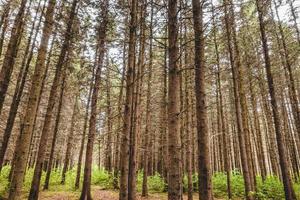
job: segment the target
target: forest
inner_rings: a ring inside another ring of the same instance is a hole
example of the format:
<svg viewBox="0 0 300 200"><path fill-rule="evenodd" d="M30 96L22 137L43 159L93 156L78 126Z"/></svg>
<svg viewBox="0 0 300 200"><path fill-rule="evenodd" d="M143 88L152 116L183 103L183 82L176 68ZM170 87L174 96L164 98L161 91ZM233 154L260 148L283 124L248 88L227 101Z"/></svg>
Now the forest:
<svg viewBox="0 0 300 200"><path fill-rule="evenodd" d="M300 0L0 0L0 200L151 200L234 200L300 200Z"/></svg>

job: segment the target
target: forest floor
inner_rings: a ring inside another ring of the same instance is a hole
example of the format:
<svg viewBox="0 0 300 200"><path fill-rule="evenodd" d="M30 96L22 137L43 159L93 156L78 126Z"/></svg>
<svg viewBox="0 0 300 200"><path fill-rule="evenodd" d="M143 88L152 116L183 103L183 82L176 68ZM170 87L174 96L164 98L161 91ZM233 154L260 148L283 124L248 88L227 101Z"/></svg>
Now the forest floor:
<svg viewBox="0 0 300 200"><path fill-rule="evenodd" d="M49 191L45 192L42 192L40 198L42 200L76 200L79 198L80 194L80 192L60 192L62 191L57 192L53 191ZM108 190L104 190L98 187L93 187L92 195L94 200L119 200L118 191ZM141 200L145 199L150 200L165 200L167 199L167 195L162 193L163 194L150 194L148 198L143 198L139 193L137 200Z"/></svg>
<svg viewBox="0 0 300 200"><path fill-rule="evenodd" d="M80 191L72 191L74 192L66 191L41 191L39 199L42 200L78 200L80 195ZM93 200L117 200L119 199L119 195L118 191L110 190L103 190L102 188L98 187L92 187L92 192ZM152 192L147 198L143 197L142 198L140 193L139 195L138 193L137 200L167 200L167 194L165 193L157 193L153 194ZM198 195L196 194L195 193L194 198L194 199L198 199ZM27 195L23 195L25 196L21 199L27 200ZM187 196L185 194L183 200L187 200ZM1 197L0 196L0 200L8 200L5 198L1 199ZM214 198L216 200L220 200L222 199L218 199Z"/></svg>
<svg viewBox="0 0 300 200"><path fill-rule="evenodd" d="M42 191L40 196L40 200L76 200L80 197L80 192L75 192L53 191ZM108 190L104 190L100 187L98 187L94 186L93 188L92 186L92 195L94 200L116 200L120 199L118 198L119 196L118 191ZM165 193L154 193L156 194L151 194L146 198L140 196L142 195L138 194L137 200L167 200L167 194ZM188 197L184 196L184 200L188 199L186 198ZM197 199L196 195L195 194L195 199Z"/></svg>

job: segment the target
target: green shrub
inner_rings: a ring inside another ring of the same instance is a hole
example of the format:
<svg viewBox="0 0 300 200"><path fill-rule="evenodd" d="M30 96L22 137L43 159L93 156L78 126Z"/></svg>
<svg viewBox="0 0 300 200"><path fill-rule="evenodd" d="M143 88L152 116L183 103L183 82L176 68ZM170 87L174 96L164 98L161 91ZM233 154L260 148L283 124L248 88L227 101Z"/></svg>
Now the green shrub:
<svg viewBox="0 0 300 200"><path fill-rule="evenodd" d="M257 180L257 189L258 189L257 193L257 197L260 199L270 199L279 200L284 199L284 190L283 185L277 176L268 176L264 182L262 181L261 177L258 177Z"/></svg>
<svg viewBox="0 0 300 200"><path fill-rule="evenodd" d="M155 173L155 175L151 176L148 177L148 188L149 192L164 192L165 190L166 185L163 179L160 175L159 173Z"/></svg>
<svg viewBox="0 0 300 200"><path fill-rule="evenodd" d="M218 172L214 174L212 178L213 190L214 196L218 198L221 197L225 197L227 193L227 189L226 176L224 173Z"/></svg>
<svg viewBox="0 0 300 200"><path fill-rule="evenodd" d="M75 189L76 172L76 168L74 168L72 169L68 171L67 171L65 179L65 189L69 191L74 191ZM61 179L60 177L59 181L59 183Z"/></svg>
<svg viewBox="0 0 300 200"><path fill-rule="evenodd" d="M161 177L159 173L156 173L152 176L148 176L148 181L147 179L148 185L148 190L149 192L158 193L165 192L166 188L166 185L163 178ZM143 172L142 170L138 172L137 179L137 190L138 192L142 192L143 176Z"/></svg>
<svg viewBox="0 0 300 200"><path fill-rule="evenodd" d="M296 183L294 185L294 190L296 193L296 194L297 199L300 199L300 182Z"/></svg>
<svg viewBox="0 0 300 200"><path fill-rule="evenodd" d="M0 174L0 198L4 195L7 190L9 186L9 182L8 179L10 171L10 166L6 165L8 166L4 166L1 171Z"/></svg>
<svg viewBox="0 0 300 200"><path fill-rule="evenodd" d="M212 178L214 196L219 197L223 197L223 198L227 196L227 177L225 173L219 172L215 172ZM243 197L244 195L244 182L243 177L239 172L235 171L234 170L231 174L231 188L232 196L235 197Z"/></svg>
<svg viewBox="0 0 300 200"><path fill-rule="evenodd" d="M105 189L112 189L113 187L113 179L112 175L108 172L102 169L93 169L92 172L92 183L93 185L97 185L103 187Z"/></svg>
<svg viewBox="0 0 300 200"><path fill-rule="evenodd" d="M198 191L198 175L197 173L192 175L192 179L193 191L196 192ZM186 192L188 191L188 180L187 175L185 175L183 181L183 191Z"/></svg>

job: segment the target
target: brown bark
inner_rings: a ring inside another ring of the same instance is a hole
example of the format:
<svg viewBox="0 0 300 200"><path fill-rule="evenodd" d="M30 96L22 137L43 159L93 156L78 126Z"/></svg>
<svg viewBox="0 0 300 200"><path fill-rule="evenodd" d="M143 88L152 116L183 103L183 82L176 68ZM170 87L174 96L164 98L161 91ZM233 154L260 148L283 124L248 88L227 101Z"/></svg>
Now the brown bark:
<svg viewBox="0 0 300 200"><path fill-rule="evenodd" d="M62 175L61 184L65 184L65 182L66 174L69 168L69 166L71 162L71 155L73 147L74 133L75 126L76 122L76 120L78 109L78 102L79 94L76 94L75 103L74 102L73 112L71 120L70 132L67 139L67 146L64 158L64 162L62 171Z"/></svg>
<svg viewBox="0 0 300 200"><path fill-rule="evenodd" d="M289 5L291 10L291 12L293 19L295 31L296 31L298 44L300 45L300 34L299 27L297 21L297 17L296 10L293 3L293 0L288 0Z"/></svg>
<svg viewBox="0 0 300 200"><path fill-rule="evenodd" d="M94 68L92 71L92 78L90 81L91 84L90 84L88 96L87 103L85 109L85 114L84 121L83 132L81 140L80 148L79 152L79 156L77 166L76 176L75 185L75 189L78 189L79 187L80 181L80 177L82 165L82 160L84 148L86 135L87 125L88 127L89 111L90 103L91 99L91 95L93 87L94 75ZM97 53L96 54L97 56Z"/></svg>
<svg viewBox="0 0 300 200"><path fill-rule="evenodd" d="M293 117L295 122L296 130L299 136L299 141L300 139L300 116L299 101L298 103L296 88L292 69L293 67L290 60L290 57L286 41L286 37L283 29L281 20L279 16L278 7L277 3L273 0L275 7L275 11L277 19L281 42L283 50L284 64L287 75L289 96L291 104Z"/></svg>
<svg viewBox="0 0 300 200"><path fill-rule="evenodd" d="M58 130L60 122L62 106L63 105L63 101L65 88L66 76L66 72L64 72L62 80L62 84L60 90L59 102L58 106L57 111L53 136L52 139L50 153L47 170L43 189L45 190L49 189L50 176L51 174L53 161L54 159L54 153L56 145Z"/></svg>
<svg viewBox="0 0 300 200"><path fill-rule="evenodd" d="M195 38L195 56L194 60L195 64L195 85L196 107L197 126L198 144L198 161L199 179L199 199L204 199L209 200L213 199L212 191L211 172L210 160L209 145L209 134L207 125L207 121L205 93L205 68L204 45L205 45L204 41L203 18L203 3L198 0L192 0L193 10L193 18Z"/></svg>
<svg viewBox="0 0 300 200"><path fill-rule="evenodd" d="M3 47L6 31L8 26L9 20L9 16L11 8L11 1L8 1L5 5L3 9L3 12L1 16L0 23L0 28L3 28L1 29L0 42L0 57L2 54Z"/></svg>
<svg viewBox="0 0 300 200"><path fill-rule="evenodd" d="M119 189L119 179L120 161L120 138L121 140L120 130L122 129L121 125L122 119L122 109L123 99L124 83L125 79L126 61L125 55L126 49L126 44L124 41L123 48L123 58L122 74L121 81L120 90L118 98L118 119L117 123L116 140L115 156L114 165L114 182L113 180L114 189Z"/></svg>
<svg viewBox="0 0 300 200"><path fill-rule="evenodd" d="M91 102L91 112L89 124L89 129L87 145L86 152L86 157L84 170L84 174L83 187L81 193L80 200L92 200L91 193L91 178L92 162L92 158L93 148L96 131L96 123L97 109L98 95L100 88L101 76L101 72L103 65L104 61L104 57L106 42L106 36L108 23L108 19L109 1L105 0L101 6L102 9L100 15L102 21L100 24L98 31L98 48L99 52L96 70L94 86L93 87Z"/></svg>
<svg viewBox="0 0 300 200"><path fill-rule="evenodd" d="M269 93L271 100L272 110L274 123L278 149L280 166L283 180L285 195L285 199L292 200L297 199L293 188L291 179L289 171L289 168L286 156L287 151L285 146L284 135L281 129L281 125L280 121L279 116L278 106L275 92L273 76L271 70L271 63L269 53L268 41L265 28L266 23L264 20L265 10L263 10L263 3L256 0L256 5L258 13L260 31L264 57L266 74L267 82L268 80Z"/></svg>
<svg viewBox="0 0 300 200"><path fill-rule="evenodd" d="M180 129L179 115L180 111L179 102L180 104L179 89L180 91L179 75L178 58L179 54L178 49L178 25L177 14L178 10L177 6L177 0L168 0L168 44L169 72L168 70L169 78L168 89L169 93L168 100L168 153L169 157L168 170L168 200L180 200L182 195L181 192L181 181L182 181L180 169L182 164L181 157Z"/></svg>
<svg viewBox="0 0 300 200"><path fill-rule="evenodd" d="M23 60L22 60L20 72L19 73L17 79L16 87L14 92L13 99L10 106L9 115L6 122L6 125L3 136L3 139L0 151L0 172L2 167L5 154L11 134L17 113L17 112L21 99L25 85L26 79L30 65L33 55L33 49L34 49L37 36L38 32L41 22L42 16L40 16L40 18L38 22L36 29L35 27L36 23L35 22L37 18L40 7L40 5L41 1L40 0L37 9L37 11L34 18L30 33L28 38L26 47Z"/></svg>
<svg viewBox="0 0 300 200"><path fill-rule="evenodd" d="M53 113L54 108L57 97L59 86L61 82L63 71L68 69L63 69L64 64L67 56L66 56L69 51L71 45L72 33L73 25L76 14L76 9L78 0L73 0L72 5L67 23L67 28L64 36L64 40L58 60L55 69L55 74L51 88L50 95L48 101L48 103L42 131L39 144L37 156L38 158L36 162L34 173L31 185L30 193L28 198L33 200L38 199L41 175L42 175L42 169L45 158L46 148L50 130Z"/></svg>
<svg viewBox="0 0 300 200"><path fill-rule="evenodd" d="M111 89L110 75L110 71L109 66L107 66L106 73L106 103L107 111L106 109L107 131L106 150L105 157L106 155L105 167L107 171L111 173L112 171L113 164L112 161L112 144L113 146L112 137L112 121L111 98L111 92L110 87Z"/></svg>
<svg viewBox="0 0 300 200"><path fill-rule="evenodd" d="M126 74L126 93L125 102L124 115L123 136L121 140L120 169L120 187L119 200L129 200L128 188L129 186L129 164L130 144L132 128L133 106L133 101L134 81L135 59L136 30L137 28L136 22L137 0L132 0L131 3L130 15L129 36L128 62Z"/></svg>
<svg viewBox="0 0 300 200"><path fill-rule="evenodd" d="M37 109L43 77L45 70L45 63L47 48L51 32L52 32L53 17L54 11L55 0L50 0L47 9L45 17L45 21L42 34L41 43L38 52L36 64L34 74L32 80L32 86L31 86L25 114L24 119L21 125L21 130L15 152L15 162L14 171L12 177L11 185L9 195L9 199L13 200L20 199L22 186L25 172L28 153L33 126L35 116Z"/></svg>
<svg viewBox="0 0 300 200"><path fill-rule="evenodd" d="M23 18L25 14L27 0L22 0L17 14L15 18L7 48L5 55L0 73L0 114L3 107L3 105L11 76L15 62L15 59L17 55L19 43L21 36L24 23L23 22Z"/></svg>
<svg viewBox="0 0 300 200"><path fill-rule="evenodd" d="M254 183L250 163L248 158L251 154L249 148L249 131L247 121L247 110L246 105L245 92L243 86L243 81L241 71L241 65L239 55L239 50L238 45L236 39L235 26L235 22L232 2L227 0L224 4L225 12L225 21L227 41L227 45L229 53L230 59L231 68L233 79L233 87L236 117L237 129L240 150L241 162L243 172L245 187L245 195L247 200L253 199L253 196L250 195L251 191L254 191Z"/></svg>
<svg viewBox="0 0 300 200"><path fill-rule="evenodd" d="M146 111L146 121L145 134L144 132L145 137L144 148L145 148L143 158L143 175L142 192L142 196L147 198L148 194L148 184L147 186L148 180L148 161L150 149L149 148L149 142L151 130L151 102L151 83L152 79L153 51L153 38L152 40L153 34L153 6L151 3L151 7L150 25L149 29L150 33L149 56L148 77L147 82L147 90Z"/></svg>
<svg viewBox="0 0 300 200"><path fill-rule="evenodd" d="M219 47L217 41L217 31L215 21L215 15L214 11L215 9L213 5L212 6L213 27L213 31L214 45L216 57L217 71L217 90L219 105L219 112L221 124L221 131L223 138L223 149L224 147L223 154L224 168L225 168L227 179L227 191L228 199L232 199L231 184L231 180L230 163L228 147L228 138L227 134L225 121L224 118L225 118L224 113L223 96L221 84L221 71L220 62Z"/></svg>

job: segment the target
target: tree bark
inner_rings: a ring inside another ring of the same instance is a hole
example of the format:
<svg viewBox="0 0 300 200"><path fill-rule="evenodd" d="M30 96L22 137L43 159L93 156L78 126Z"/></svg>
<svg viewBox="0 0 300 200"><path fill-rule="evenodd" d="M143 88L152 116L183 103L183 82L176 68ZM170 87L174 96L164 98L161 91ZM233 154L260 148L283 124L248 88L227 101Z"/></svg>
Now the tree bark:
<svg viewBox="0 0 300 200"><path fill-rule="evenodd" d="M52 30L54 10L55 4L55 0L50 0L47 9L45 17L45 21L42 34L40 47L39 48L36 63L34 74L32 80L32 86L31 86L25 114L24 119L21 125L21 130L15 152L15 164L9 194L9 199L16 200L21 198L21 191L25 172L31 135L32 135L33 124L35 116L37 109L43 77L45 70L45 62L48 44L49 40Z"/></svg>
<svg viewBox="0 0 300 200"><path fill-rule="evenodd" d="M178 48L178 28L177 11L178 13L177 4L177 0L168 0L168 42L169 72L168 70L169 78L168 89L169 93L168 100L168 149L169 153L168 174L168 200L180 200L182 196L181 191L181 180L182 182L180 167L181 169L181 154L180 131L180 127L179 116L180 110L179 106L180 100L179 93L180 85L179 80L178 55L179 57Z"/></svg>
<svg viewBox="0 0 300 200"><path fill-rule="evenodd" d="M148 161L150 149L149 148L149 137L151 130L151 102L151 83L152 79L153 51L153 27L152 29L153 23L153 3L151 0L151 8L150 25L149 29L150 33L149 56L148 77L147 82L147 90L146 111L146 121L145 134L144 132L145 138L145 142L144 146L145 150L144 149L143 164L143 175L142 192L142 196L147 198L148 194Z"/></svg>
<svg viewBox="0 0 300 200"><path fill-rule="evenodd" d="M73 24L75 19L78 0L73 0L72 5L67 23L67 28L64 36L64 40L58 60L55 69L55 74L51 88L50 95L48 101L48 103L42 131L37 155L38 158L36 162L34 173L31 185L30 193L28 198L32 200L36 200L38 199L40 183L45 156L47 144L48 139L50 130L54 107L56 102L59 86L61 82L63 71L68 69L63 69L64 64L71 45Z"/></svg>
<svg viewBox="0 0 300 200"><path fill-rule="evenodd" d="M76 178L75 185L75 189L78 189L80 184L80 178L82 162L83 153L84 149L86 135L87 125L88 127L89 114L89 110L91 99L91 95L93 87L94 77L94 70L93 68L92 74L92 78L90 82L91 82L89 90L88 98L87 103L85 109L85 116L84 121L83 132L81 140L80 148L79 152L79 156L77 165ZM96 54L97 56L97 53Z"/></svg>
<svg viewBox="0 0 300 200"><path fill-rule="evenodd" d="M19 41L21 37L22 31L24 24L23 18L25 13L27 0L22 0L17 14L15 18L10 37L5 55L0 73L0 113L1 113L6 94L8 88L12 73L14 64L15 64L15 59L17 55L19 43Z"/></svg>
<svg viewBox="0 0 300 200"><path fill-rule="evenodd" d="M129 167L130 139L132 127L132 116L134 113L132 112L133 104L134 79L135 61L135 56L136 34L136 28L137 30L136 20L137 0L132 0L131 3L130 15L129 36L128 62L126 73L126 95L125 99L124 118L123 132L122 137L120 159L120 187L119 200L130 200L128 192L129 183Z"/></svg>
<svg viewBox="0 0 300 200"><path fill-rule="evenodd" d="M205 68L204 45L205 45L204 41L203 18L203 3L198 0L192 0L193 10L193 16L195 39L195 56L194 60L195 64L195 85L196 107L197 126L198 144L198 153L199 187L199 199L213 200L212 192L211 171L210 161L209 144L209 134L207 125L207 121L205 93Z"/></svg>
<svg viewBox="0 0 300 200"><path fill-rule="evenodd" d="M295 200L297 199L293 188L291 179L289 171L289 168L286 155L287 155L287 152L285 144L284 137L283 133L281 129L281 123L280 123L278 107L275 91L273 77L271 70L271 63L269 53L268 41L265 28L266 23L264 19L265 11L263 8L262 2L259 2L259 0L256 0L256 6L258 13L260 31L264 57L266 74L267 82L268 80L269 93L271 101L274 124L277 142L279 157L280 166L283 180L285 195L286 200Z"/></svg>
<svg viewBox="0 0 300 200"><path fill-rule="evenodd" d="M65 180L67 171L70 164L71 159L72 147L73 147L74 131L76 122L76 118L78 110L78 100L79 94L76 94L75 103L74 102L73 112L71 120L70 132L67 139L67 146L64 158L64 163L62 171L62 175L61 184L65 184Z"/></svg>
<svg viewBox="0 0 300 200"><path fill-rule="evenodd" d="M98 32L98 47L99 52L96 70L94 86L93 87L91 103L91 112L89 124L89 131L86 152L86 157L84 171L84 176L83 185L81 193L80 200L92 200L91 193L91 178L92 162L92 158L93 148L96 131L96 122L97 110L98 94L100 89L101 75L101 71L103 66L105 49L106 43L106 39L108 20L109 0L105 0L101 6L101 12L100 16L102 21L100 24Z"/></svg>
<svg viewBox="0 0 300 200"><path fill-rule="evenodd" d="M62 83L60 91L59 103L58 105L56 117L55 123L54 132L52 140L50 153L48 165L47 169L46 176L43 189L46 190L50 189L49 188L50 177L52 169L52 166L54 158L54 153L56 145L58 130L60 122L61 114L61 113L63 102L65 88L66 76L66 72L64 72Z"/></svg>

